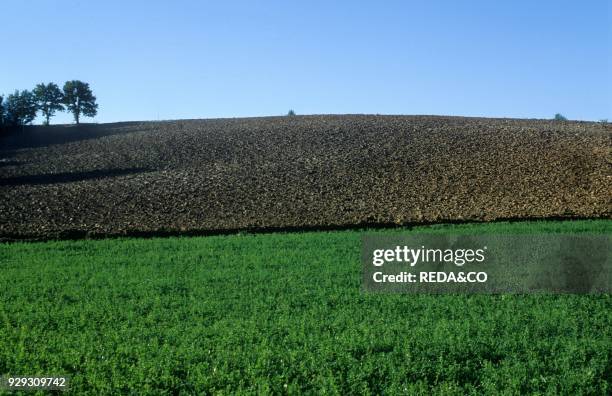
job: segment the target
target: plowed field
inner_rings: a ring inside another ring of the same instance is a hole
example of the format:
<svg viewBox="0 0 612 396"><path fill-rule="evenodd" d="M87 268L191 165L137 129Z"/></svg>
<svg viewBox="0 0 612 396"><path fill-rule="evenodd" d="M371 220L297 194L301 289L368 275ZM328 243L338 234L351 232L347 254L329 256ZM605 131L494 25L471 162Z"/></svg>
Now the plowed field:
<svg viewBox="0 0 612 396"><path fill-rule="evenodd" d="M596 123L425 116L391 116L341 115L141 122L69 126L34 127L0 138L0 237L4 239L41 239L70 237L185 232L201 233L247 229L317 228L474 220L479 221L519 218L611 218L612 127Z"/></svg>

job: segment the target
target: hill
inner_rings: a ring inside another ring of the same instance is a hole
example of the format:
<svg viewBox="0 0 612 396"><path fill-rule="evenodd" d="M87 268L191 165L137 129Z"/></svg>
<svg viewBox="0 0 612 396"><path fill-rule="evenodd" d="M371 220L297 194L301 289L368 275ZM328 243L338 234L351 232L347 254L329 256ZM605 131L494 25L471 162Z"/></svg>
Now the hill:
<svg viewBox="0 0 612 396"><path fill-rule="evenodd" d="M30 127L19 133L0 138L0 237L4 239L38 239L89 236L233 231L244 229L320 228L352 226L427 223L446 221L484 221L520 218L610 218L610 176L612 128L598 123L426 116L332 115L117 123L73 126Z"/></svg>

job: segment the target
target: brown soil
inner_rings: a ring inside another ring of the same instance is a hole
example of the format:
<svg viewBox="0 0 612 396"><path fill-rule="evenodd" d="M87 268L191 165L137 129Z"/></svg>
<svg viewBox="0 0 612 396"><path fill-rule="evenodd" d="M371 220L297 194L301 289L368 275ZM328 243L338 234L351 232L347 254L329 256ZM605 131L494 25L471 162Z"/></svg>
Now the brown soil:
<svg viewBox="0 0 612 396"><path fill-rule="evenodd" d="M510 218L611 217L612 127L596 123L424 116L349 116L310 116L144 122L73 126L31 127L22 132L0 138L0 239L48 238L177 232L209 232L244 229L312 228L450 221L485 221Z"/></svg>

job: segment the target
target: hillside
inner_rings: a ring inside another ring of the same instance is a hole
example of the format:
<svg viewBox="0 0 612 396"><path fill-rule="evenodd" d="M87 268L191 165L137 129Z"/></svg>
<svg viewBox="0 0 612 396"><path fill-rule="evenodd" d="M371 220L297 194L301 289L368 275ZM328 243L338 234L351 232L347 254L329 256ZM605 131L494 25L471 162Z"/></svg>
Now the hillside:
<svg viewBox="0 0 612 396"><path fill-rule="evenodd" d="M597 123L425 116L346 116L306 116L120 123L76 126L30 127L17 134L0 137L0 237L4 239L28 239L178 232L211 232L247 229L313 228L471 220L482 221L513 218L592 217L610 218L612 128Z"/></svg>

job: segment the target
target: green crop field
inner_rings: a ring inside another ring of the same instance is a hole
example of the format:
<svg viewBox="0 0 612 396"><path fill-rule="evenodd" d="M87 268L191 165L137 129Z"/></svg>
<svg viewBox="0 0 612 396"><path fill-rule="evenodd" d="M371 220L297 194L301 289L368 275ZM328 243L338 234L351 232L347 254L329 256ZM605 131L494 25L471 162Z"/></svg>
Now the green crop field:
<svg viewBox="0 0 612 396"><path fill-rule="evenodd" d="M48 374L72 376L71 391L81 394L234 394L238 393L425 394L530 394L610 394L612 335L612 300L609 295L410 295L366 294L361 292L360 237L364 230L346 231L232 235L228 236L90 240L0 244L0 374L25 375ZM370 231L374 233L428 232L481 233L587 232L611 233L612 222L608 220L501 223L473 225L438 226Z"/></svg>

